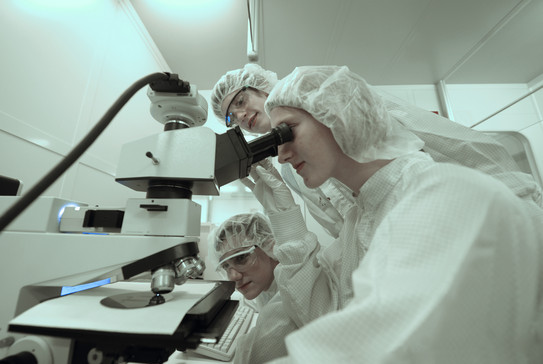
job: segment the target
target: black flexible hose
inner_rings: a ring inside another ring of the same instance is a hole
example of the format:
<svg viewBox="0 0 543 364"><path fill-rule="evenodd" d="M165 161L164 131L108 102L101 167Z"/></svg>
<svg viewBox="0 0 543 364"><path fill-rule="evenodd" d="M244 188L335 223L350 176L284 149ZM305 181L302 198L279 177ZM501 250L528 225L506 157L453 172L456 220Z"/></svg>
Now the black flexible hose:
<svg viewBox="0 0 543 364"><path fill-rule="evenodd" d="M109 124L115 116L134 94L149 83L170 78L170 74L164 73L154 73L140 79L131 85L116 101L107 111L99 121L78 144L72 149L68 155L64 158L46 175L28 192L24 195L0 217L0 233L27 207L42 193L60 177L88 148L98 137Z"/></svg>

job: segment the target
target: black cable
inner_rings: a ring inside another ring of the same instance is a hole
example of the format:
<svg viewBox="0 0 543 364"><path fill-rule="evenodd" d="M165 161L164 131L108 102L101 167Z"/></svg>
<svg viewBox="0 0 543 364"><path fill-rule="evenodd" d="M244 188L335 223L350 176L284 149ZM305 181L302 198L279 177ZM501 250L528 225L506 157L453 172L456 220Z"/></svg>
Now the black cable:
<svg viewBox="0 0 543 364"><path fill-rule="evenodd" d="M88 133L70 152L65 158L64 158L27 193L24 195L0 217L0 233L8 225L27 207L42 193L60 177L88 148L94 142L120 110L137 91L148 84L155 81L169 79L170 75L166 73L154 73L140 79L130 86L116 101L106 112L96 125Z"/></svg>
<svg viewBox="0 0 543 364"><path fill-rule="evenodd" d="M249 27L251 42L251 49L254 53L254 45L253 34L252 23L252 19L250 9L250 0L247 0L247 7L248 15Z"/></svg>

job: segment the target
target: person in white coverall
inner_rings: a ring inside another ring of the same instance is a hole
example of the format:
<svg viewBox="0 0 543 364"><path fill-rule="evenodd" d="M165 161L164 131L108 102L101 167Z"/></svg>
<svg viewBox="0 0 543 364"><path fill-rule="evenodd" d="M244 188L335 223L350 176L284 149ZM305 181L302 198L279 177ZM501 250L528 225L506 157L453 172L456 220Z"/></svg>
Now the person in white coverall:
<svg viewBox="0 0 543 364"><path fill-rule="evenodd" d="M321 251L316 236L307 230L300 210L278 172L268 165L255 167L250 173L254 181L253 191L270 219L275 238L274 254L279 262L274 271L281 300L281 307L300 328L286 337L288 355L276 362L319 363L343 362L394 363L540 363L543 359L543 308L542 304L543 254L543 211L538 205L537 189L514 189L514 185L471 168L448 163L437 163L423 148L424 142L392 116L382 99L358 76L344 66L299 67L276 85L264 104L274 127L284 122L292 128L294 140L279 146L279 162L291 164L308 188L317 188L330 179L351 193L353 204L344 215L344 223L335 242Z"/></svg>
<svg viewBox="0 0 543 364"><path fill-rule="evenodd" d="M243 295L242 304L246 304L260 313L255 326L247 334L240 336L234 358L234 363L253 363L264 362L286 353L284 338L287 334L298 328L283 311L274 276L274 269L278 263L273 253L275 241L268 218L264 214L256 212L238 214L230 217L211 233L208 240L211 266L216 267L220 275L227 279L236 283L236 289ZM273 351L264 350L271 340L277 341Z"/></svg>
<svg viewBox="0 0 543 364"><path fill-rule="evenodd" d="M209 235L211 265L216 267L217 272L223 277L236 283L235 289L243 295L246 303L258 311L264 306L277 291L274 279L273 271L278 263L273 254L273 249L275 241L268 218L260 212L236 214L227 219Z"/></svg>

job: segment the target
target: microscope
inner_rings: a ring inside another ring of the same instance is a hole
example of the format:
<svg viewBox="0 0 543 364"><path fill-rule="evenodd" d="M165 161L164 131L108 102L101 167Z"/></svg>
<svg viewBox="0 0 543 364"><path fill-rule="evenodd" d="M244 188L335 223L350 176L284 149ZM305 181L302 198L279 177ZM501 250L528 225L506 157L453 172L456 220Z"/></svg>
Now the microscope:
<svg viewBox="0 0 543 364"><path fill-rule="evenodd" d="M182 81L153 82L147 91L151 103L150 114L164 125L164 132L123 146L116 181L134 190L146 192L146 198L128 201L121 233L130 234L186 236L199 236L200 216L200 207L191 201L192 195L219 195L219 187L248 175L252 164L270 156L277 155L277 146L292 139L290 129L284 124L250 143L246 142L239 127L228 130L225 134L217 135L203 126L207 117L207 103L194 86ZM172 291L174 283L181 284L189 278L194 278L203 273L204 264L196 254L198 250L196 242L186 242L178 255L165 265L154 270L150 289L158 295Z"/></svg>
<svg viewBox="0 0 543 364"><path fill-rule="evenodd" d="M193 195L219 196L220 187L248 175L252 164L277 154L277 146L293 139L290 129L284 123L269 133L247 143L239 127L230 128L225 134L217 134L203 125L207 118L207 102L193 85L169 73L167 78L150 83L147 92L152 117L164 125L162 132L122 145L115 181L131 189L144 193L146 197L128 199L126 206L120 208L102 207L75 201L41 197L0 234L0 245L10 250L1 254L0 264L8 263L8 256L23 254L31 269L16 267L11 278L4 277L3 288L10 297L0 316L0 358L4 357L2 349L8 354L0 363L21 362L8 360L24 360L28 355L39 356L42 350L52 363L63 362L78 363L84 358L93 363L136 362L164 362L173 351L196 347L203 338L220 335L234 310L227 304L235 286L227 281L214 282L214 288L194 305L181 321L173 334L153 336L118 332L114 335L83 328L62 328L34 325L18 318L29 315L43 303L79 294L90 294L113 283L127 281L150 273L150 286L142 292L118 294L102 299L101 305L120 308L166 307L169 294L173 296L175 287L201 276L205 268L198 249L200 232L201 206L191 200ZM40 261L39 255L51 250L59 251L45 262ZM0 198L0 203L10 203L18 197ZM44 282L36 283L35 277L43 277ZM6 331L7 321L13 317ZM48 359L37 362L49 363Z"/></svg>

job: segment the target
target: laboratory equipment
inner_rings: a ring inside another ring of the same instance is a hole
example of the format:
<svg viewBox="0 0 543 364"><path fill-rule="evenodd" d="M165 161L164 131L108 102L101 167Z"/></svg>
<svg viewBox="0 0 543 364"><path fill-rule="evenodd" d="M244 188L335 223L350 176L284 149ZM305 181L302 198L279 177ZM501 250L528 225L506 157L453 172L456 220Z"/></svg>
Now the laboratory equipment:
<svg viewBox="0 0 543 364"><path fill-rule="evenodd" d="M0 175L0 195L3 196L13 196L20 195L23 185L21 181L17 179L6 176Z"/></svg>
<svg viewBox="0 0 543 364"><path fill-rule="evenodd" d="M200 277L205 267L198 255L201 207L191 200L192 195L218 195L221 186L248 175L251 165L267 157L277 155L277 146L293 138L290 129L284 125L248 143L238 127L220 135L203 126L207 116L207 103L194 86L173 76L166 79L150 83L148 93L151 103L151 115L165 126L163 132L126 144L122 148L115 180L134 190L144 192L145 198L128 199L126 206L118 207L101 206L49 197L39 197L12 221L0 235L0 265L10 271L1 278L4 298L0 318L0 357L45 353L44 362L77 362L79 356L87 354L97 363L116 360L145 361L152 355L158 363L174 350L196 347L203 338L220 337L234 311L228 299L234 288L229 282L222 282L215 288L199 293L201 300L192 308L202 310L191 324L179 321L178 329L166 339L142 341L134 332L124 331L111 322L115 336L83 327L78 330L63 328L61 319L51 326L15 323L21 318L43 308L51 299L62 305L75 297L84 300L104 291L109 285L150 274L150 286L138 295L138 309L160 308L170 305L166 297L179 294L173 291L175 286ZM18 196L1 196L0 211L4 212L17 202ZM24 264L13 260L17 256ZM130 301L121 299L121 305Z"/></svg>
<svg viewBox="0 0 543 364"><path fill-rule="evenodd" d="M233 357L240 337L248 331L254 315L254 309L248 306L239 305L227 328L219 341L213 340L209 342L202 342L196 349L192 350L194 353L222 361L230 361Z"/></svg>

